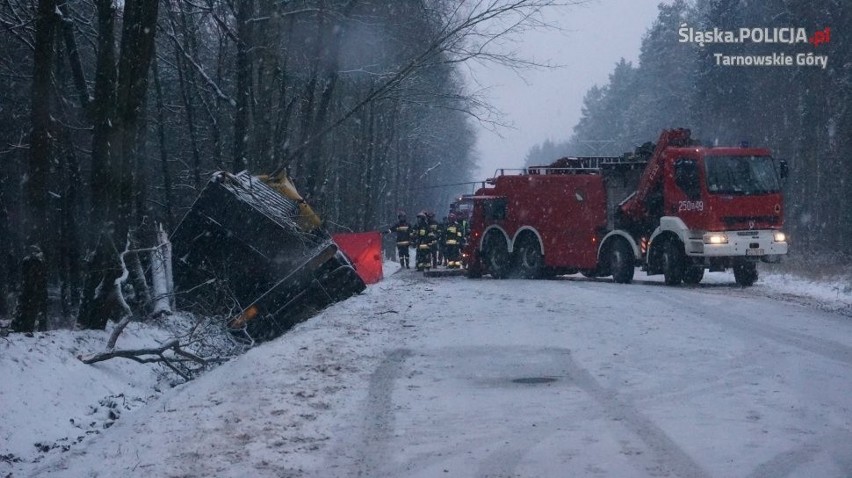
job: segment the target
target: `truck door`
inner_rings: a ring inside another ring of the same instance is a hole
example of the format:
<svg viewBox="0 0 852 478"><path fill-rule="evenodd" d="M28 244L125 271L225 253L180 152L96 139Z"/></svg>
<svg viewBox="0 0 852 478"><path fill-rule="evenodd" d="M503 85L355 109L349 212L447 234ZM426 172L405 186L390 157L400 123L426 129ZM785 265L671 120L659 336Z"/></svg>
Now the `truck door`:
<svg viewBox="0 0 852 478"><path fill-rule="evenodd" d="M678 157L671 164L672 171L666 178L664 215L680 217L690 229L697 229L702 228L702 219L706 205L702 192L702 172L697 159L689 157Z"/></svg>

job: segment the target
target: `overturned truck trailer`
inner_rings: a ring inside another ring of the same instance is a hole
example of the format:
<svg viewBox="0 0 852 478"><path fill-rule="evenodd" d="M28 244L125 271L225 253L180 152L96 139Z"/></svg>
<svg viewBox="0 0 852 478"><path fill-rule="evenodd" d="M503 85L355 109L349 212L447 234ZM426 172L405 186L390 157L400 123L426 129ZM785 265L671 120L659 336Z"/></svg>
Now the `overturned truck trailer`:
<svg viewBox="0 0 852 478"><path fill-rule="evenodd" d="M286 197L259 179L245 172L237 174L216 172L172 235L176 297L180 307L205 313L223 314L227 319L227 326L237 336L252 341L262 341L277 337L316 311L364 290L365 285L348 260L339 250L328 234L320 227L308 230L310 222L304 220L305 206L301 198Z"/></svg>

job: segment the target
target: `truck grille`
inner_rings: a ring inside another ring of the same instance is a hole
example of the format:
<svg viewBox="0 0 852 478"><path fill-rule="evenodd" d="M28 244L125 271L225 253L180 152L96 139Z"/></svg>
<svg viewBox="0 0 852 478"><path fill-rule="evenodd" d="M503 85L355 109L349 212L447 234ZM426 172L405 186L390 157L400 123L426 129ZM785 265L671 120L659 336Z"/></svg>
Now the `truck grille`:
<svg viewBox="0 0 852 478"><path fill-rule="evenodd" d="M723 216L722 221L729 227L733 227L738 225L742 225L748 227L749 223L752 222L762 224L767 224L774 225L780 223L780 216L768 215L770 216Z"/></svg>

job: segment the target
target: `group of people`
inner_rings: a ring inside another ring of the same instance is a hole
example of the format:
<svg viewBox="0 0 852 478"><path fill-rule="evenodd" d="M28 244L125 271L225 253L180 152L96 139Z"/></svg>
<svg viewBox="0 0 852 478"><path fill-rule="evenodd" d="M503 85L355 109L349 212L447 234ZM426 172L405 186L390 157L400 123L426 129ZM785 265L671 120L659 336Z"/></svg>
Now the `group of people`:
<svg viewBox="0 0 852 478"><path fill-rule="evenodd" d="M450 268L462 268L461 253L466 237L466 227L463 221L455 217L445 218L443 223L439 223L435 220L434 213L427 211L422 211L417 214L416 221L413 225L409 223L405 212L400 211L396 222L388 231L396 234L397 249L400 265L405 268L410 268L409 261L409 248L414 247L416 251L415 258L415 268L419 271L435 268L440 264Z"/></svg>

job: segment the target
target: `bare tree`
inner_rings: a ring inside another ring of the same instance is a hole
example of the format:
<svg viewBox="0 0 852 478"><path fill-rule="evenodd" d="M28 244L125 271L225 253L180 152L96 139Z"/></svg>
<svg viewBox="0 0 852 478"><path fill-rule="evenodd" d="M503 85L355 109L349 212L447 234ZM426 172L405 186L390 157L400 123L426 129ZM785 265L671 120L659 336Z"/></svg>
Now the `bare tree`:
<svg viewBox="0 0 852 478"><path fill-rule="evenodd" d="M47 266L43 252L46 228L47 206L47 185L51 156L51 142L49 134L51 126L50 112L51 90L51 69L53 65L55 32L57 23L55 0L39 0L37 12L31 102L31 119L32 129L30 143L30 152L26 182L26 208L25 238L29 250L23 264L21 292L17 313L12 325L13 330L20 332L32 332L37 324L41 330L47 330Z"/></svg>
<svg viewBox="0 0 852 478"><path fill-rule="evenodd" d="M134 174L141 163L140 152L143 143L144 105L147 97L148 73L154 54L154 40L159 2L155 0L134 0L125 2L122 29L121 50L118 60L116 78L112 41L114 18L113 4L108 0L101 0L99 12L101 29L98 79L96 83L96 113L95 140L104 155L98 165L97 178L93 178L93 189L104 194L111 191L115 196L107 196L107 214L101 217L104 225L103 232L95 247L95 253L90 264L78 322L86 328L104 328L108 319L121 313L118 309L118 299L109 287L99 287L99 285L113 283L122 272L118 266L116 243L124 243L130 231L133 217L133 194ZM115 107L103 103L113 98Z"/></svg>

